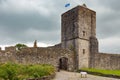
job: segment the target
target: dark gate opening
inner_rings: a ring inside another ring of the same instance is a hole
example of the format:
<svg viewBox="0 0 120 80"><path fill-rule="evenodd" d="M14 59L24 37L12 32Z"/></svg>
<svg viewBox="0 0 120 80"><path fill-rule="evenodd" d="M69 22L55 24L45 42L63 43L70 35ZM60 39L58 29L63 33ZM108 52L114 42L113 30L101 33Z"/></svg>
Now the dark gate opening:
<svg viewBox="0 0 120 80"><path fill-rule="evenodd" d="M59 69L66 70L68 70L68 59L65 57L63 57L59 59Z"/></svg>

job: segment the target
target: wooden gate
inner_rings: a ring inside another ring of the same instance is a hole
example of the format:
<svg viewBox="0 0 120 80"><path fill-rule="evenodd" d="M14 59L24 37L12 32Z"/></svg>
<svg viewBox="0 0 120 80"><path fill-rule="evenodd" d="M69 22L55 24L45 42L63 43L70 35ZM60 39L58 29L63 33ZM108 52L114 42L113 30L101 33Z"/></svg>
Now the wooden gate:
<svg viewBox="0 0 120 80"><path fill-rule="evenodd" d="M68 70L68 58L64 57L63 57L59 59L59 69L66 70Z"/></svg>

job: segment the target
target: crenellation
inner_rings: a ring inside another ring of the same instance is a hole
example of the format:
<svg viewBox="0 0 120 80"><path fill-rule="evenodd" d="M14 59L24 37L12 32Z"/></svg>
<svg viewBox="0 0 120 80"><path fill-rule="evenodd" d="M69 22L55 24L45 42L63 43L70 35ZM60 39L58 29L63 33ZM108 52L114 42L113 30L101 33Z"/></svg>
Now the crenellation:
<svg viewBox="0 0 120 80"><path fill-rule="evenodd" d="M16 47L12 46L8 47L5 47L5 51L16 51Z"/></svg>

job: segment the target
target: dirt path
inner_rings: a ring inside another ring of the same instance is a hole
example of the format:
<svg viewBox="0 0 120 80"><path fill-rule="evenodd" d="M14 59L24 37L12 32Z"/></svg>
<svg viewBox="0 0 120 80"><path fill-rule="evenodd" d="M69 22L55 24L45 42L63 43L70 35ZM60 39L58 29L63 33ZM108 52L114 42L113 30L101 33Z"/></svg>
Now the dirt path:
<svg viewBox="0 0 120 80"><path fill-rule="evenodd" d="M52 80L120 80L120 79L111 78L98 76L88 75L87 74L87 78L82 78L80 77L80 73L69 72L63 71L59 71L61 72L57 72L56 75L55 79Z"/></svg>

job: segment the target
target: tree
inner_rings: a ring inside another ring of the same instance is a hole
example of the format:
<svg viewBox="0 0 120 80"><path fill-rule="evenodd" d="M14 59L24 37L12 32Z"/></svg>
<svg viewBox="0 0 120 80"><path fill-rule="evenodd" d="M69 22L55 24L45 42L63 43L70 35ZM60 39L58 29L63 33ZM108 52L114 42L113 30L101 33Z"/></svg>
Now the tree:
<svg viewBox="0 0 120 80"><path fill-rule="evenodd" d="M27 47L27 45L18 43L18 44L15 45L16 49L19 50L20 50Z"/></svg>

